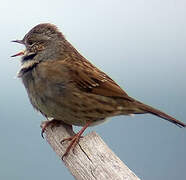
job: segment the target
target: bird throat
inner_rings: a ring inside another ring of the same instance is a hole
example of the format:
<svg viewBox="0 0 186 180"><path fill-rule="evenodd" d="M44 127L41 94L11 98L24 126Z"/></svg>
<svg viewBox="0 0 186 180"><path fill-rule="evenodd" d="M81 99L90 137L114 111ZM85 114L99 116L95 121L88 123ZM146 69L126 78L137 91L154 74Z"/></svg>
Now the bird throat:
<svg viewBox="0 0 186 180"><path fill-rule="evenodd" d="M40 63L40 61L36 61L34 58L36 54L32 54L34 55L26 56L22 57L21 63L21 67L17 74L18 77L22 77L24 73L25 73L31 70L35 67Z"/></svg>

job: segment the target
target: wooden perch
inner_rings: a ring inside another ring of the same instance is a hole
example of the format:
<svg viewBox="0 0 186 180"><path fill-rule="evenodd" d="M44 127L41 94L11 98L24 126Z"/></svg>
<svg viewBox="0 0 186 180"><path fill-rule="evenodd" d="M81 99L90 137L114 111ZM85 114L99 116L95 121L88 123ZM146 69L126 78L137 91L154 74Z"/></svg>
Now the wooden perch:
<svg viewBox="0 0 186 180"><path fill-rule="evenodd" d="M80 140L76 147L74 152L72 151L62 160L65 164L74 177L78 180L140 180L118 157L114 154L104 142L99 135L93 132L80 139ZM60 141L65 138L73 135L74 133L71 127L65 124L59 123L59 125L54 126L50 125L46 128L45 135L47 141L60 158L62 157L69 143L70 142L63 142L61 145Z"/></svg>

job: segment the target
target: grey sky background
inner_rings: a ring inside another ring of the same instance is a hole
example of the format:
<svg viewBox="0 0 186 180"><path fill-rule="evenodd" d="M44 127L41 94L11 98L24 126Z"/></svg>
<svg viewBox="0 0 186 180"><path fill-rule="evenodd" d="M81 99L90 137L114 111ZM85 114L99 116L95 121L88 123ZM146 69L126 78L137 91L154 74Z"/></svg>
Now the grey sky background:
<svg viewBox="0 0 186 180"><path fill-rule="evenodd" d="M19 58L11 58L9 57L25 47L17 44L10 43L11 40L20 39L34 26L40 23L49 22L57 25L71 43L94 64L111 76L130 96L164 111L186 123L186 85L185 81L186 71L186 1L182 0L103 0L66 0L56 1L38 0L26 1L21 0L13 1L8 0L1 2L0 8L1 38L0 95L0 140L1 144L0 157L0 179L8 180L15 179L23 180L42 179L48 180L53 179L74 179L40 135L40 122L45 119L31 107L26 92L20 80L15 77L19 67ZM124 116L112 118L108 123L91 128L86 133L93 130L97 132L109 146L127 165L136 175L145 180L181 180L186 179L186 129L181 129L166 121L151 115L137 115L133 118Z"/></svg>

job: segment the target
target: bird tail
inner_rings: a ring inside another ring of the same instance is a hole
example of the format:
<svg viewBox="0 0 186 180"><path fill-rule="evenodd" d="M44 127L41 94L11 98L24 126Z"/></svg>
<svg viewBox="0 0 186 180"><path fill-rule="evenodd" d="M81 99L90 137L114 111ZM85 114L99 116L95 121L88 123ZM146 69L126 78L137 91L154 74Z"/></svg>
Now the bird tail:
<svg viewBox="0 0 186 180"><path fill-rule="evenodd" d="M144 111L145 113L149 113L157 116L164 119L169 121L175 124L180 127L186 127L186 124L185 124L182 122L161 111L152 107L142 103L138 101L136 101L136 104L140 110Z"/></svg>

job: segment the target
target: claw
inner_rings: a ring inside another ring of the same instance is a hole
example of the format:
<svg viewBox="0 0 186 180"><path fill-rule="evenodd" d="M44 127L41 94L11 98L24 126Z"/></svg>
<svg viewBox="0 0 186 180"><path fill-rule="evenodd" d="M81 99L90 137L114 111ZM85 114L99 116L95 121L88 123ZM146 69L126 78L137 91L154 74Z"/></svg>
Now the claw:
<svg viewBox="0 0 186 180"><path fill-rule="evenodd" d="M79 141L79 139L83 137L84 136L81 136L85 130L91 123L92 122L88 122L78 133L73 136L66 138L62 140L61 141L62 144L64 141L71 141L62 157L62 160L64 160L64 157L68 155L70 150L72 149L72 150L74 154L74 150L76 146Z"/></svg>
<svg viewBox="0 0 186 180"><path fill-rule="evenodd" d="M49 121L44 121L41 126L42 130L41 131L41 135L44 140L44 134L47 128L51 123L53 127L54 125L55 127L56 123L58 123L61 121L53 119Z"/></svg>

